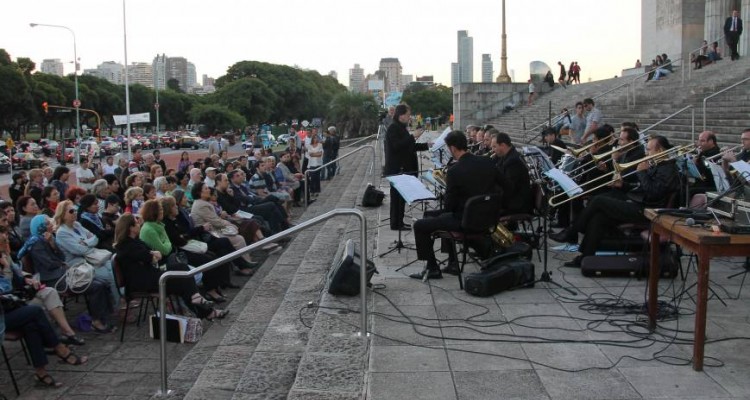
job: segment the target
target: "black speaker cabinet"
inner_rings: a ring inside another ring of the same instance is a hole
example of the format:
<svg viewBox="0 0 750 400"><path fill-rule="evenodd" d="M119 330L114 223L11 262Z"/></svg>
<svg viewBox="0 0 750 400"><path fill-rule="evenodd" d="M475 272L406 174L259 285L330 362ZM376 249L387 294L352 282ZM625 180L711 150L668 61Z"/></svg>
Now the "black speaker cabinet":
<svg viewBox="0 0 750 400"><path fill-rule="evenodd" d="M345 244L342 249L336 256L328 276L328 293L335 295L355 296L360 294L360 284L361 256L355 250L354 242L350 239ZM373 262L368 259L366 270L366 278L368 287L371 286L370 281L372 277L377 271Z"/></svg>

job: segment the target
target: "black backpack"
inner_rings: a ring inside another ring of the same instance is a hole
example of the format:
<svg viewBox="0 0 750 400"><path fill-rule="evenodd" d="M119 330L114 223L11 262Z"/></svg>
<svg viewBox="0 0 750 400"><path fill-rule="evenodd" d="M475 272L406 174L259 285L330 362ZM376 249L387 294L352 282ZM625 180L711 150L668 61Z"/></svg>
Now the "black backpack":
<svg viewBox="0 0 750 400"><path fill-rule="evenodd" d="M378 207L382 205L385 196L384 192L375 188L372 184L368 184L363 196L362 202L362 206L367 207Z"/></svg>

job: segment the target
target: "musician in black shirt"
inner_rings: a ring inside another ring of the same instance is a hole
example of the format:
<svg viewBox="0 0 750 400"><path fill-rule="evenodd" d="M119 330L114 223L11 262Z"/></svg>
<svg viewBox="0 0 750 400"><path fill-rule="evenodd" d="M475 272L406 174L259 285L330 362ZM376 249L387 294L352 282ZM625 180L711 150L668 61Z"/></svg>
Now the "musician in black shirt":
<svg viewBox="0 0 750 400"><path fill-rule="evenodd" d="M414 225L414 233L418 259L427 261L423 271L409 276L416 279L422 279L426 277L430 279L442 279L442 274L438 266L433 249L432 233L438 231L454 231L460 229L465 205L470 198L478 195L489 194L498 192L497 186L498 182L497 173L490 158L477 156L468 152L466 135L460 131L452 131L446 136L445 141L447 147L453 157L457 162L447 170L446 181L447 185L444 197L444 209L425 212L425 218L416 221ZM453 246L447 246L449 253L449 272L454 273L457 269L457 258Z"/></svg>
<svg viewBox="0 0 750 400"><path fill-rule="evenodd" d="M417 131L413 137L407 128L411 116L410 109L406 104L396 106L392 124L387 129L385 141L385 175L407 174L417 176L418 172L418 161L416 151L424 151L429 149L428 143L415 143L423 131ZM405 202L397 190L391 185L390 194L390 226L392 230L409 229L410 225L403 223L405 207Z"/></svg>

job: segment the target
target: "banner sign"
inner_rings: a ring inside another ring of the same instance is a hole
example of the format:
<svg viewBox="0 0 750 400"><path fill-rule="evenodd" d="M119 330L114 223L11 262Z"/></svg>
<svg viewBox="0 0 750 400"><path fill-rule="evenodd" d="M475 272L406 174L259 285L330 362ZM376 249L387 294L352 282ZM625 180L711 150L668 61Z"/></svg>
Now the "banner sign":
<svg viewBox="0 0 750 400"><path fill-rule="evenodd" d="M150 113L146 112L147 113L135 114L130 114L130 123L150 123ZM115 125L127 125L127 115L113 115Z"/></svg>

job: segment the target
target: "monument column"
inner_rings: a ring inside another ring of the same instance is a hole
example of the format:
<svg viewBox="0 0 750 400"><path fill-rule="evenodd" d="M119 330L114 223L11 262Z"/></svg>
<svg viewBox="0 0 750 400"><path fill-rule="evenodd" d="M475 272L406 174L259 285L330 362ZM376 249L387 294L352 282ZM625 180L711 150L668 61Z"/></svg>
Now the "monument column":
<svg viewBox="0 0 750 400"><path fill-rule="evenodd" d="M723 35L723 25L726 18L730 15L732 6L731 0L706 0L705 9L705 18L704 39L708 41L710 46L712 41L714 41ZM723 47L723 43L720 43L720 47Z"/></svg>
<svg viewBox="0 0 750 400"><path fill-rule="evenodd" d="M745 58L750 56L750 38L748 37L750 34L750 30L747 24L750 23L750 0L742 0L739 11L740 13L740 17L743 22L743 32L740 36L740 39L738 47L738 51L741 57Z"/></svg>
<svg viewBox="0 0 750 400"><path fill-rule="evenodd" d="M511 79L507 71L507 58L506 35L505 12L505 0L502 0L502 25L501 48L501 70L499 75L496 79L496 83L511 83Z"/></svg>

